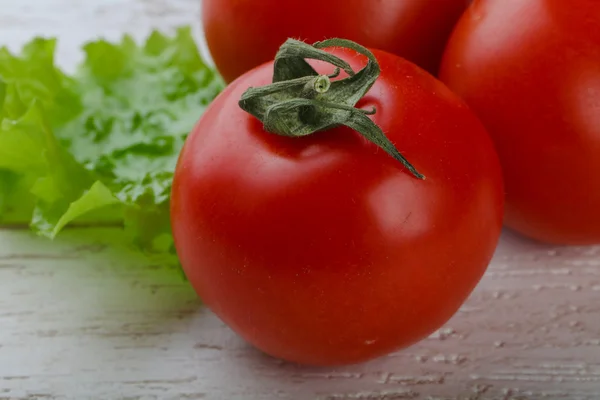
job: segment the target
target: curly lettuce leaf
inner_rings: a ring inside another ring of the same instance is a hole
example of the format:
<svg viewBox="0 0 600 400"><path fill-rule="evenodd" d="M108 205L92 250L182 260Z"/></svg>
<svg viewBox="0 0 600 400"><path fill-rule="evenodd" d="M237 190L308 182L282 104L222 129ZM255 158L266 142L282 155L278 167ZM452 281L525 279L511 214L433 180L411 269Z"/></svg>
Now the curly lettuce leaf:
<svg viewBox="0 0 600 400"><path fill-rule="evenodd" d="M37 38L28 43L18 56L0 48L0 223L28 223L39 234L53 238L66 226L76 223L95 225L119 225L126 229L132 242L147 250L162 252L169 251L172 245L168 207L172 176L181 146L206 107L225 85L215 71L203 62L189 28L179 28L173 38L154 31L141 46L127 35L118 43L101 40L90 42L83 47L85 58L73 76L66 75L54 63L56 40Z"/></svg>

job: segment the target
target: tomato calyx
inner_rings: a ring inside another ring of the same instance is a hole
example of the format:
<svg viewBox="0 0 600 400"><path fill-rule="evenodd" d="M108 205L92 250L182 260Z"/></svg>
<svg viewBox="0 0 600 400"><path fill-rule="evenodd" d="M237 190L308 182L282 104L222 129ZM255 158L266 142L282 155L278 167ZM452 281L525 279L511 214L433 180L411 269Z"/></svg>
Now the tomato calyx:
<svg viewBox="0 0 600 400"><path fill-rule="evenodd" d="M367 116L375 113L377 109L365 110L354 107L357 103L369 90L380 75L380 66L374 55L366 48L354 42L345 39L335 38L319 42L312 45L293 39L288 39L280 48L275 58L274 64L273 83L260 87L250 87L242 94L239 104L241 108L261 121L266 131L272 133L290 137L301 137L343 125L355 130L402 164L415 178L426 179L396 148L379 127ZM366 66L356 73L344 60L321 49L328 47L338 47L351 49L369 58ZM337 67L331 75L319 75L305 59L321 60ZM348 77L332 81L342 70L346 71Z"/></svg>

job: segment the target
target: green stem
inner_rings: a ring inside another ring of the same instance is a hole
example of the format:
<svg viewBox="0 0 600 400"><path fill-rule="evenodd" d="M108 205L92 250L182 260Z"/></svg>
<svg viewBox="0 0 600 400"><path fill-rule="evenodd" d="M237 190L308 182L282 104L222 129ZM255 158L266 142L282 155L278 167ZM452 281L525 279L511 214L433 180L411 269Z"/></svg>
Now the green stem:
<svg viewBox="0 0 600 400"><path fill-rule="evenodd" d="M381 148L398 161L414 176L419 179L426 179L396 148L383 132L368 116L374 114L376 110L363 110L355 107L358 101L365 96L380 75L380 67L373 53L356 43L345 39L333 38L311 45L289 38L280 48L276 56L274 64L273 83L257 88L249 88L243 93L239 102L239 106L262 122L266 131L284 136L295 137L305 136L340 126L350 127ZM357 72L353 71L349 64L340 58L321 49L328 47L339 47L351 49L369 58L366 66ZM305 59L313 59L327 62L337 67L332 75L319 75L308 63ZM344 70L348 77L331 81L339 75L340 70Z"/></svg>

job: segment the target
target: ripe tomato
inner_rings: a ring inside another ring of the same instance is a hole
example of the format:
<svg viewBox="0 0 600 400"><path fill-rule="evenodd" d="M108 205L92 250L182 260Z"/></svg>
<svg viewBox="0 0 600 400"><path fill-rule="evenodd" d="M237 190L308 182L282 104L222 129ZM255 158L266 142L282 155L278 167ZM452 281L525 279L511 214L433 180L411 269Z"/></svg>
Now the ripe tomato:
<svg viewBox="0 0 600 400"><path fill-rule="evenodd" d="M266 132L260 121L242 110L237 103L246 89L269 84L273 73L272 62L251 71L227 87L212 103L186 141L177 166L172 190L171 215L176 247L185 273L205 304L241 336L268 354L292 361L316 365L344 364L363 361L414 343L440 327L455 313L480 279L493 254L501 230L503 209L503 189L500 166L491 141L480 122L461 100L437 80L413 64L389 53L374 51L382 69L379 79L356 107L378 109L372 118L427 179L417 180L401 164L350 128L339 127L299 138L286 137ZM365 65L365 58L347 49L326 50L348 61L356 71ZM319 73L329 73L333 68L322 62L311 63Z"/></svg>
<svg viewBox="0 0 600 400"><path fill-rule="evenodd" d="M472 107L482 120L493 138L502 163L507 191L506 225L537 240L563 244L583 244L600 243L600 2L596 0L530 0L526 1L476 0L459 23L449 43L441 70L441 78Z"/></svg>
<svg viewBox="0 0 600 400"><path fill-rule="evenodd" d="M310 43L332 37L342 37L358 42L363 45L388 51L409 59L432 73L436 73L444 47L454 25L471 0L263 0L202 0L202 17L206 40L212 56L218 69L226 81L230 82L243 73L265 62L272 60L279 46L290 36Z"/></svg>

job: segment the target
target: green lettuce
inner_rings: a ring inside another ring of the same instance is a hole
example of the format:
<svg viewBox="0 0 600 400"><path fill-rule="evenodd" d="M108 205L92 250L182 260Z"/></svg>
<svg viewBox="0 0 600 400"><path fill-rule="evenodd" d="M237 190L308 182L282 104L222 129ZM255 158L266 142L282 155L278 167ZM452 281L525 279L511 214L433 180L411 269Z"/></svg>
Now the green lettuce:
<svg viewBox="0 0 600 400"><path fill-rule="evenodd" d="M0 224L28 224L38 234L52 238L68 225L112 225L124 227L131 241L144 250L155 252L172 252L169 216L169 197L173 173L179 152L187 136L207 106L225 85L217 73L204 62L188 27L181 27L171 38L155 30L142 45L126 35L117 44L102 39L84 44L85 58L73 75L66 74L54 64L56 39L35 38L24 46L20 54L15 55L5 48L0 49Z"/></svg>

